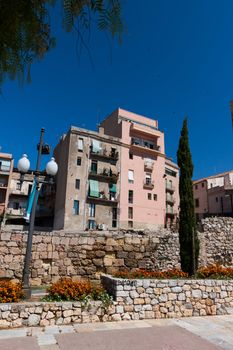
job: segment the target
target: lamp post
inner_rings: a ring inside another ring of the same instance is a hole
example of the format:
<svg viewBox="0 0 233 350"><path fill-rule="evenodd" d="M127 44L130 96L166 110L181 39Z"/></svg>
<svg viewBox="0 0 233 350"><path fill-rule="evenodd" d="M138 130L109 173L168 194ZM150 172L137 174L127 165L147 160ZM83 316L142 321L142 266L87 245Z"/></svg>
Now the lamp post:
<svg viewBox="0 0 233 350"><path fill-rule="evenodd" d="M30 283L29 285L30 268L32 251L32 245L34 229L35 217L37 202L39 191L39 183L49 183L45 181L39 181L39 174L41 159L41 154L48 154L48 145L43 145L44 132L46 131L42 127L40 137L40 142L38 146L38 154L37 158L36 169L34 179L35 192L32 201L32 205L30 215L28 235L27 242L23 273L23 285L24 293L27 300L31 297ZM30 162L25 153L18 162L17 167L21 174L27 173L30 167ZM58 166L54 158L50 158L52 159L47 163L46 168L46 173L50 176L55 176L58 170ZM45 147L45 151L43 151L43 147Z"/></svg>

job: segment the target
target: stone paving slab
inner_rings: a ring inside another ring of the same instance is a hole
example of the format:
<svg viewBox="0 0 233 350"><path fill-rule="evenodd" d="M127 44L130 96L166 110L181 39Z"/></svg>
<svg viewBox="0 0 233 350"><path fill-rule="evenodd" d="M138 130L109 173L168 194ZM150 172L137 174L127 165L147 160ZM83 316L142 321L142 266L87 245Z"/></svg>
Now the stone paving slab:
<svg viewBox="0 0 233 350"><path fill-rule="evenodd" d="M168 326L164 327L160 327L140 328L130 329L112 330L99 332L68 334L61 334L56 336L60 350L88 350L92 349L99 350L143 350L197 350L197 348L204 350L219 350L220 348L195 335L194 335L183 329L177 326Z"/></svg>
<svg viewBox="0 0 233 350"><path fill-rule="evenodd" d="M16 338L8 339L1 339L0 342L0 349L3 350L40 350L40 348L37 342L37 341L36 337L14 337Z"/></svg>

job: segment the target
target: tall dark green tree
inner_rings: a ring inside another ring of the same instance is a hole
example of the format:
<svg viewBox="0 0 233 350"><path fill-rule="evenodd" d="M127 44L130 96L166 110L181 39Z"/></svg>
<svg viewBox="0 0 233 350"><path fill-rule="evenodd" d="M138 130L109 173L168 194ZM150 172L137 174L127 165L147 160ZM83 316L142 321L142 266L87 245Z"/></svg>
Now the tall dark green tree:
<svg viewBox="0 0 233 350"><path fill-rule="evenodd" d="M190 275L194 274L197 268L198 255L199 251L199 244L197 236L196 228L194 207L193 188L192 182L193 168L192 158L189 145L188 129L187 122L187 117L184 120L180 138L179 143L179 147L177 153L177 157L178 165L180 168L180 178L179 187L180 203L179 226L179 234L180 250L181 266L182 270Z"/></svg>

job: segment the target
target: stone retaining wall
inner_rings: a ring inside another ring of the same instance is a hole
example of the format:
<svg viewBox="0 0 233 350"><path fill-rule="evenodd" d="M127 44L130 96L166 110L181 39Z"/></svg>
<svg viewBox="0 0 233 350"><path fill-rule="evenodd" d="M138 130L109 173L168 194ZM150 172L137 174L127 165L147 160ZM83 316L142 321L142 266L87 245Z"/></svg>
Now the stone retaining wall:
<svg viewBox="0 0 233 350"><path fill-rule="evenodd" d="M73 302L40 302L0 304L0 328L13 328L23 326L39 326L58 325L74 323L82 323L99 322L161 318L170 318L188 316L197 316L227 314L228 312L227 308L233 306L233 280L126 280L114 278L110 276L102 276L102 282L115 299L112 305L105 305L100 301L92 301L87 303Z"/></svg>
<svg viewBox="0 0 233 350"><path fill-rule="evenodd" d="M101 273L111 274L121 269L145 268L151 270L163 270L175 267L180 267L179 260L179 242L178 233L163 229L159 229L155 232L84 232L72 233L60 231L55 232L36 232L33 238L31 280L32 285L48 284L63 276L85 277L98 280ZM233 218L206 218L202 223L199 234L200 244L200 267L216 262L233 266ZM22 269L26 248L27 232L8 232L0 232L0 277L22 279Z"/></svg>
<svg viewBox="0 0 233 350"><path fill-rule="evenodd" d="M128 280L116 278L109 276L102 276L102 282L107 291L112 295L117 303L116 311L121 318L126 316L130 319L161 318L166 318L194 316L216 315L227 314L227 308L233 307L233 280L191 280L187 279L173 280L164 280L146 279Z"/></svg>

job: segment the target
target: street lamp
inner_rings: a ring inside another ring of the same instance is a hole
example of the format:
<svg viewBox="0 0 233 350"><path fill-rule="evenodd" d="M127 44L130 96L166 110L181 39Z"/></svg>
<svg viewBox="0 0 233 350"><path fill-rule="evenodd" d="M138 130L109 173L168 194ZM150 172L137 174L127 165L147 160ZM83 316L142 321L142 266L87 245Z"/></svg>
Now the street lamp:
<svg viewBox="0 0 233 350"><path fill-rule="evenodd" d="M49 148L48 144L43 145L43 140L45 129L41 128L40 142L38 146L38 152L36 168L34 179L34 183L35 189L34 195L32 199L32 207L30 215L28 235L24 265L23 274L23 285L24 293L27 300L31 297L30 283L29 285L30 268L32 249L32 245L34 228L36 208L37 204L37 200L39 192L39 183L46 183L51 184L51 182L39 181L39 173L41 158L41 154L49 154L48 150ZM23 175L28 172L30 166L30 162L26 154L23 154L22 158L18 161L17 165L18 171ZM46 168L46 173L50 176L55 176L58 170L58 166L54 158L50 158L52 159L47 163Z"/></svg>

